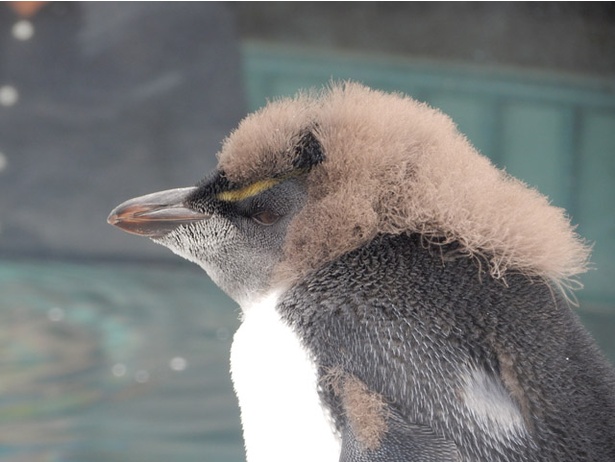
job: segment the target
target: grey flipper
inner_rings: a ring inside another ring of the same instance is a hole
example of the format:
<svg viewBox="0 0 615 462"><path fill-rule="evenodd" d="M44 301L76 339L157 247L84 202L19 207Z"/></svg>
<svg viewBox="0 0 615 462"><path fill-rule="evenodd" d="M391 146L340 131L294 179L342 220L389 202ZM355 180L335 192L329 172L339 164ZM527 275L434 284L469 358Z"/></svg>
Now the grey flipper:
<svg viewBox="0 0 615 462"><path fill-rule="evenodd" d="M365 447L356 437L350 425L346 425L342 432L342 446L340 462L454 462L459 460L459 455L454 443L435 433L430 427L406 423L398 413L394 411L387 420L388 428L377 448L371 449Z"/></svg>

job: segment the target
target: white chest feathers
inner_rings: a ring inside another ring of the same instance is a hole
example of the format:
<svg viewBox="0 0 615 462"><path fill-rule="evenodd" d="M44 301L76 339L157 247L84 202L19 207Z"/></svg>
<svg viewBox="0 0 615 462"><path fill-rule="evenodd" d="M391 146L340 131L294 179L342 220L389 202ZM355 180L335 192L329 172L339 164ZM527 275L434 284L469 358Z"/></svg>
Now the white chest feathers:
<svg viewBox="0 0 615 462"><path fill-rule="evenodd" d="M326 412L321 405L317 390L317 375L315 366L293 331L280 317L276 309L278 296L274 294L246 309L243 322L234 337L231 353L231 374L241 410L241 417L248 462L309 461L329 462L339 461L341 447Z"/></svg>

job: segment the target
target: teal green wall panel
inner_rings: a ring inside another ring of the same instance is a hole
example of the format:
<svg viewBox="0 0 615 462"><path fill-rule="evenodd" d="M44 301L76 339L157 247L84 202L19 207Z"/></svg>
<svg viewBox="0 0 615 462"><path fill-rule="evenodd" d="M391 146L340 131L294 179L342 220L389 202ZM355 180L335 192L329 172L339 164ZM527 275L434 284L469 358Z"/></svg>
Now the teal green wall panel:
<svg viewBox="0 0 615 462"><path fill-rule="evenodd" d="M615 300L615 135L615 116L614 112L589 111L584 117L580 132L580 159L577 170L579 195L577 217L580 224L579 232L594 243L592 260L596 269L585 276L585 290L599 301Z"/></svg>
<svg viewBox="0 0 615 462"><path fill-rule="evenodd" d="M571 169L573 157L570 134L572 127L572 118L569 110L565 107L541 103L517 102L505 104L502 108L502 115L500 148L502 152L500 162L511 175L522 179L531 186L537 188L550 199L553 204L570 210L571 202Z"/></svg>
<svg viewBox="0 0 615 462"><path fill-rule="evenodd" d="M320 87L334 80L352 79L383 90L404 92L420 100L428 100L430 95L446 92L499 101L503 99L554 102L565 105L583 104L610 109L615 105L615 89L613 83L548 74L523 72L512 69L484 69L455 64L448 64L368 55L346 54L309 49L293 49L261 43L247 42L242 47L245 84L248 91L249 109L255 109L263 105L269 96L289 94L300 88Z"/></svg>
<svg viewBox="0 0 615 462"><path fill-rule="evenodd" d="M428 100L429 104L440 109L451 117L457 125L459 129L472 143L478 150L486 155L494 157L495 148L493 135L495 127L494 112L496 109L492 101L488 99L480 99L472 95L459 94L443 92L431 95Z"/></svg>

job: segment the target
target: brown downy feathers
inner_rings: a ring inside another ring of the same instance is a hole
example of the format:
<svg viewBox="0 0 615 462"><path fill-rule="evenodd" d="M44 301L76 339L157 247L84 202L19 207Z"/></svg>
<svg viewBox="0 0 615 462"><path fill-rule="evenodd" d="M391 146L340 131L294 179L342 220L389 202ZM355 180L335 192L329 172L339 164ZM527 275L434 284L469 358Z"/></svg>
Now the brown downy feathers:
<svg viewBox="0 0 615 462"><path fill-rule="evenodd" d="M307 172L308 203L290 224L285 246L285 258L278 271L278 278L293 280L368 242L380 233L419 233L438 242L460 242L463 253L486 260L492 277L500 278L511 270L552 280L559 285L565 285L576 275L586 270L589 248L576 234L563 210L550 205L546 197L498 169L460 134L449 117L439 111L400 94L389 94L352 83L343 83L317 94L301 94L293 98L273 102L245 119L226 141L219 156L219 168L233 183L245 185L286 175L295 169L297 145L308 132L320 145L325 159Z"/></svg>

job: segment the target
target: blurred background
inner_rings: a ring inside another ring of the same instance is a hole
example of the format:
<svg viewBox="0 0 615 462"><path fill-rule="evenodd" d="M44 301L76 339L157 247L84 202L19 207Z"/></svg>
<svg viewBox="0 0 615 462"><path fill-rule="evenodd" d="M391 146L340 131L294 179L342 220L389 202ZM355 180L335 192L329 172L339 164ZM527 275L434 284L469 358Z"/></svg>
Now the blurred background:
<svg viewBox="0 0 615 462"><path fill-rule="evenodd" d="M0 2L0 460L77 462L242 461L243 453L238 412L228 373L229 343L238 324L238 308L196 268L145 239L125 234L104 223L111 208L130 197L168 188L193 185L213 168L220 142L246 113L263 105L267 100L340 79L353 79L382 90L401 91L449 113L475 146L501 167L548 195L555 205L566 208L581 235L594 244L593 270L584 276L578 312L611 361L615 361L615 11L614 3L514 3L314 2L157 3Z"/></svg>

